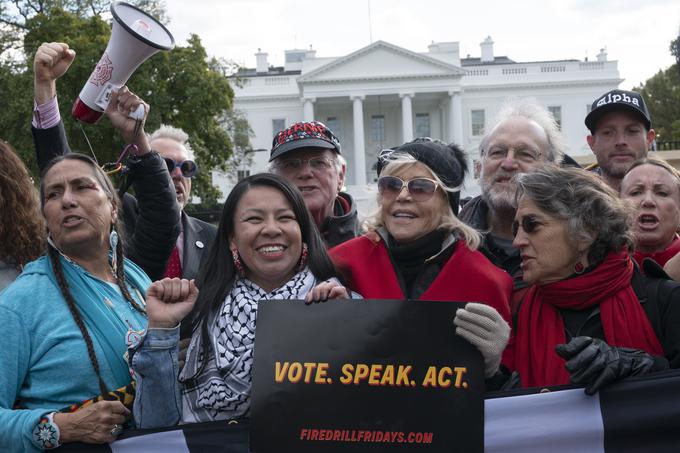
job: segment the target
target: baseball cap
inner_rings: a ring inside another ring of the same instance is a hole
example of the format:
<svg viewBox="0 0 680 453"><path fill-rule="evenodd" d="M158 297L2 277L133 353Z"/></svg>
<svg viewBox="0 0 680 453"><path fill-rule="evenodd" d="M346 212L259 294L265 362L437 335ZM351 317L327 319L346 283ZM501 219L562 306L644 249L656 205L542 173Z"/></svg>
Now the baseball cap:
<svg viewBox="0 0 680 453"><path fill-rule="evenodd" d="M340 142L330 129L322 123L318 121L312 121L310 122L297 122L278 132L274 137L269 162L284 154L293 150L303 148L321 148L330 149L341 155Z"/></svg>
<svg viewBox="0 0 680 453"><path fill-rule="evenodd" d="M602 116L610 111L626 110L638 115L641 118L647 129L651 129L651 119L646 105L642 96L638 93L632 91L618 90L612 90L601 96L593 102L590 113L585 117L585 124L594 135L597 123Z"/></svg>

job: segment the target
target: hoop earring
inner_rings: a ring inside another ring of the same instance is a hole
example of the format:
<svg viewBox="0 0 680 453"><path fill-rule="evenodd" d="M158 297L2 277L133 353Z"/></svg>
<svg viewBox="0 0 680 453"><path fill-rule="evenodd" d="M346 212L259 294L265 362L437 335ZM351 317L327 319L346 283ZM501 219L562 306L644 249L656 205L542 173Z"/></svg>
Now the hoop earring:
<svg viewBox="0 0 680 453"><path fill-rule="evenodd" d="M580 275L585 271L585 268L583 264L579 261L574 265L574 269L573 269L575 274Z"/></svg>
<svg viewBox="0 0 680 453"><path fill-rule="evenodd" d="M298 272L303 271L305 268L307 264L308 256L308 248L307 244L303 242L302 245L302 249L299 263L298 264Z"/></svg>
<svg viewBox="0 0 680 453"><path fill-rule="evenodd" d="M111 268L114 275L117 275L117 248L119 240L119 236L114 226L112 226L112 230L110 234L109 240L110 246L110 252L112 256L111 261Z"/></svg>
<svg viewBox="0 0 680 453"><path fill-rule="evenodd" d="M245 271L242 263L240 259L240 256L237 249L232 249L231 251L233 263L239 277L244 277L245 275Z"/></svg>

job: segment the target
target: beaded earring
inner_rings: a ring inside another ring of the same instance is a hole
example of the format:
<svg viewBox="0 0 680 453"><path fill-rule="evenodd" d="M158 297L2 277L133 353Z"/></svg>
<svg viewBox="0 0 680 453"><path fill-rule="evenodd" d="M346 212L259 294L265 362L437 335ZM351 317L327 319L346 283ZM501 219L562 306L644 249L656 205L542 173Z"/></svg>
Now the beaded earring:
<svg viewBox="0 0 680 453"><path fill-rule="evenodd" d="M240 256L237 249L232 249L231 252L234 266L237 272L240 277L244 277L245 275L245 271L242 263L240 259Z"/></svg>
<svg viewBox="0 0 680 453"><path fill-rule="evenodd" d="M110 234L109 240L110 246L110 251L112 256L111 261L111 268L114 275L116 275L117 269L117 246L119 241L119 237L114 225L112 226L112 230Z"/></svg>
<svg viewBox="0 0 680 453"><path fill-rule="evenodd" d="M300 271L304 270L307 264L308 256L308 247L306 243L302 243L302 249L300 259L298 265L298 271Z"/></svg>

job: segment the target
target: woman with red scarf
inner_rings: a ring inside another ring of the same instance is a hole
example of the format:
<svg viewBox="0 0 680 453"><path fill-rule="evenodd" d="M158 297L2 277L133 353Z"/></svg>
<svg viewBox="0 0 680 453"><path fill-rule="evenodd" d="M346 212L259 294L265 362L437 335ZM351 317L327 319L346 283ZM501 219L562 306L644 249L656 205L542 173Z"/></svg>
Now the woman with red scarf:
<svg viewBox="0 0 680 453"><path fill-rule="evenodd" d="M644 158L633 163L623 179L621 185L620 194L622 198L627 199L633 202L637 210L634 223L635 239L635 251L633 258L641 268L644 258L650 258L662 266L680 251L680 237L677 233L680 222L680 175L677 170L664 161L656 158Z"/></svg>
<svg viewBox="0 0 680 453"><path fill-rule="evenodd" d="M549 386L571 383L586 386L586 394L593 394L603 386L622 378L680 366L680 305L672 302L680 297L680 283L644 277L636 269L628 253L633 244L630 208L596 176L578 169L562 169L550 167L520 176L518 183L514 246L520 250L524 280L532 285L519 309L514 337L504 354L504 364L519 372L522 387Z"/></svg>

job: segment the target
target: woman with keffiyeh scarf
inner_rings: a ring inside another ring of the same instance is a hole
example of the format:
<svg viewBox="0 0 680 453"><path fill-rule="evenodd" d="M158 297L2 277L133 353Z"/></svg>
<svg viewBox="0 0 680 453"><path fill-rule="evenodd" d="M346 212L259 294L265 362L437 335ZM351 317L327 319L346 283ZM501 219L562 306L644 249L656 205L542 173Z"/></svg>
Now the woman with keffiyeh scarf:
<svg viewBox="0 0 680 453"><path fill-rule="evenodd" d="M252 364L258 301L264 299L290 299L321 300L352 297L340 283L317 230L297 189L281 177L267 173L250 176L238 183L231 192L224 205L215 245L202 265L197 282L200 292L194 308L191 298L178 297L176 304L148 303L149 329L141 344L131 350L131 364L137 384L137 393L134 406L135 421L143 428L170 426L179 423L242 419L249 417ZM184 322L192 322L193 332L184 367L179 371L177 355L179 336L179 322L193 310ZM194 284L181 280L181 285L188 286Z"/></svg>

